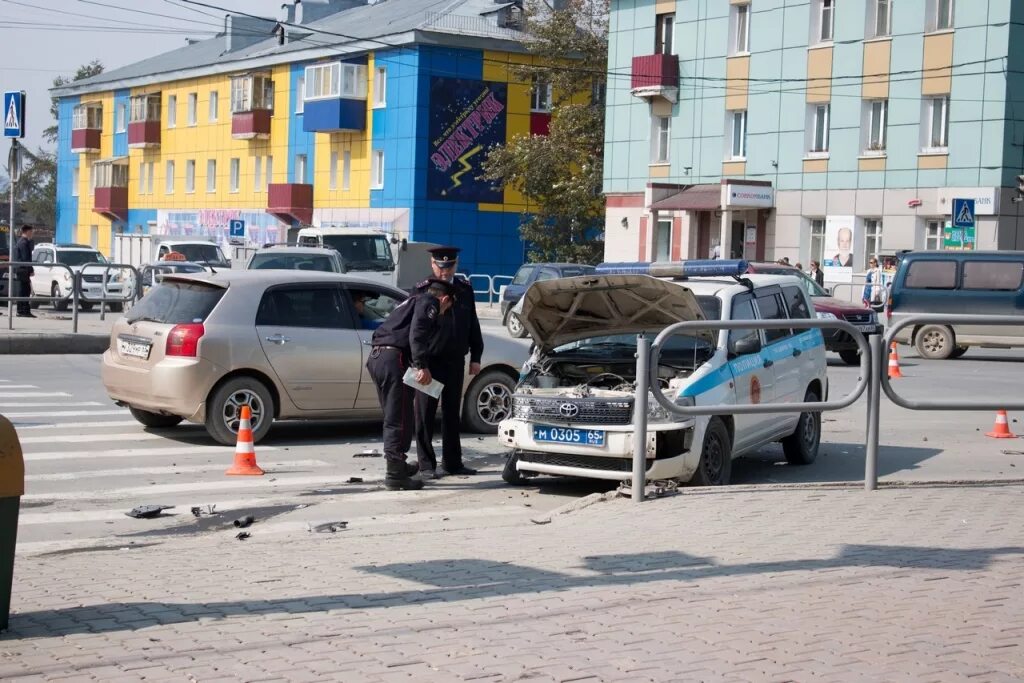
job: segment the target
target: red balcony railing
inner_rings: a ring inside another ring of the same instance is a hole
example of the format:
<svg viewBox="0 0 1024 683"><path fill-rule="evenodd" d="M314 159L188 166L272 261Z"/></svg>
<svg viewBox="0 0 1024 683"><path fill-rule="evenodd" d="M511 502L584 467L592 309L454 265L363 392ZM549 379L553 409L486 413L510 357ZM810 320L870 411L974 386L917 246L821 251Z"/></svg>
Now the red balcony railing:
<svg viewBox="0 0 1024 683"><path fill-rule="evenodd" d="M94 194L94 202L93 211L111 219L127 220L128 214L128 187L96 187Z"/></svg>
<svg viewBox="0 0 1024 683"><path fill-rule="evenodd" d="M77 153L88 153L100 151L101 139L101 129L76 129L72 130L72 134L71 151Z"/></svg>
<svg viewBox="0 0 1024 683"><path fill-rule="evenodd" d="M313 185L309 184L290 183L288 184L270 184L268 188L268 205L267 212L286 222L297 221L304 224L312 223L313 211Z"/></svg>
<svg viewBox="0 0 1024 683"><path fill-rule="evenodd" d="M264 139L270 137L271 127L271 111L264 109L259 109L247 112L237 112L232 115L232 137L238 139Z"/></svg>
<svg viewBox="0 0 1024 683"><path fill-rule="evenodd" d="M651 55L632 57L632 71L631 86L632 90L656 88L677 88L679 84L679 64L677 55L667 54L655 54Z"/></svg>
<svg viewBox="0 0 1024 683"><path fill-rule="evenodd" d="M128 143L129 147L152 147L159 146L161 141L161 126L160 121L139 121L129 123L128 130Z"/></svg>

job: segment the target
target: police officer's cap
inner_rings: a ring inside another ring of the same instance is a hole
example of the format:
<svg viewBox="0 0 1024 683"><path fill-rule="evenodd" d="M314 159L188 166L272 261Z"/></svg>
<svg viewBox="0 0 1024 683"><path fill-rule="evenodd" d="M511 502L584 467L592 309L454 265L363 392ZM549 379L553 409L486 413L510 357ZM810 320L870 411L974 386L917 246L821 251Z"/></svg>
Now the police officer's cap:
<svg viewBox="0 0 1024 683"><path fill-rule="evenodd" d="M428 250L435 264L442 266L452 264L458 259L458 255L461 250L460 248L451 246L441 246Z"/></svg>
<svg viewBox="0 0 1024 683"><path fill-rule="evenodd" d="M429 278L426 280L427 290L438 295L451 295L453 287L449 281L437 278Z"/></svg>

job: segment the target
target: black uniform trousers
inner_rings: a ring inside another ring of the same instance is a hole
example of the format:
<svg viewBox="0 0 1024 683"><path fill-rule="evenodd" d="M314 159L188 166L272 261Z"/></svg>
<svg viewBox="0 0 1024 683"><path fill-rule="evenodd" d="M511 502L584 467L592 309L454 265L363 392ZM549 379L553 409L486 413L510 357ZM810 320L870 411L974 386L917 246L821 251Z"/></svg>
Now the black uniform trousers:
<svg viewBox="0 0 1024 683"><path fill-rule="evenodd" d="M375 385L384 416L383 443L388 475L405 476L405 468L406 454L411 446L414 429L413 394L418 392L404 383L403 378L407 369L405 353L395 348L373 348L367 364L367 368Z"/></svg>
<svg viewBox="0 0 1024 683"><path fill-rule="evenodd" d="M433 377L445 385L440 400L440 405L442 412L442 461L446 471L463 467L461 443L461 414L462 390L465 374L465 357L459 357L452 359L437 359L430 362L429 368ZM420 470L436 470L437 459L432 442L434 437L436 416L439 400L421 392L416 392L415 403L417 456Z"/></svg>
<svg viewBox="0 0 1024 683"><path fill-rule="evenodd" d="M14 281L15 285L12 289L11 296L22 297L29 297L31 293L30 276L27 274L23 277L19 273ZM20 301L16 303L17 313L22 315L31 313L30 301Z"/></svg>

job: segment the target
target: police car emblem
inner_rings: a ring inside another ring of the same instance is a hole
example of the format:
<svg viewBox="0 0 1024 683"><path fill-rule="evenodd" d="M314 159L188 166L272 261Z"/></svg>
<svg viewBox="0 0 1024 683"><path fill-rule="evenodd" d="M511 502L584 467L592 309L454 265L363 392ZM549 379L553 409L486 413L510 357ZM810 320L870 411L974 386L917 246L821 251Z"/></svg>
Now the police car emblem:
<svg viewBox="0 0 1024 683"><path fill-rule="evenodd" d="M559 411L562 416L568 418L573 418L579 415L580 410L578 405L571 403L564 403L559 406Z"/></svg>

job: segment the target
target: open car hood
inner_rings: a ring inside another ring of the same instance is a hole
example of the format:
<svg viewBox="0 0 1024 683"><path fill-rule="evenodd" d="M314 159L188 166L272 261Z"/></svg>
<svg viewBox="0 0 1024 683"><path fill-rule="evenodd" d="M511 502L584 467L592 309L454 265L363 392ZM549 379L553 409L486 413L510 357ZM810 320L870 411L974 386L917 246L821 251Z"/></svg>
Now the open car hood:
<svg viewBox="0 0 1024 683"><path fill-rule="evenodd" d="M521 302L520 319L540 351L546 352L568 343L593 337L622 334L634 334L644 331L655 334L674 323L706 319L692 291L683 286L644 275L603 275L568 278L536 282L528 289ZM714 346L717 339L717 331L701 330L693 334Z"/></svg>

